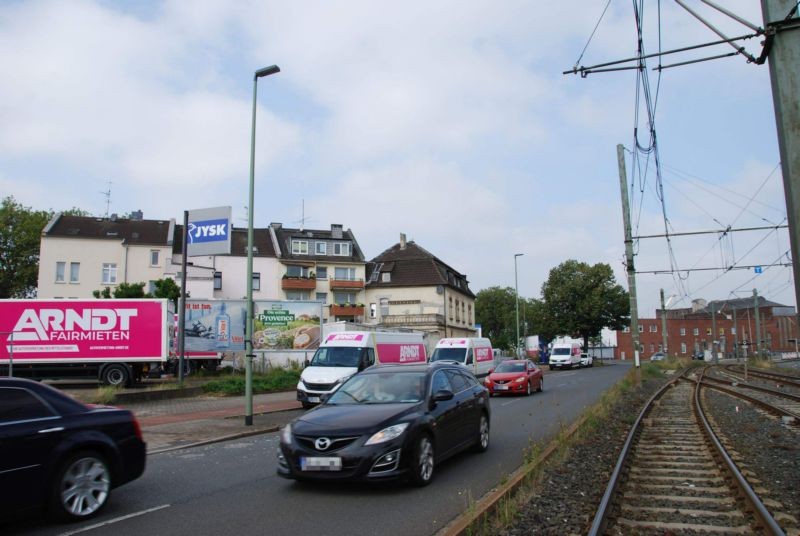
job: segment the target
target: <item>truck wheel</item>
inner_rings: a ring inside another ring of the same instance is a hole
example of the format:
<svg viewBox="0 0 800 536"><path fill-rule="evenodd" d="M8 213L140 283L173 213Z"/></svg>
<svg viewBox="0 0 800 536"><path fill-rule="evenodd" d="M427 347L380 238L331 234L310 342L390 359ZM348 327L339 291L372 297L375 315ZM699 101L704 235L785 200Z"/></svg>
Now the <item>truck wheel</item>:
<svg viewBox="0 0 800 536"><path fill-rule="evenodd" d="M128 368L123 364L111 364L104 368L101 373L101 380L104 384L119 387L127 386L130 382L130 376Z"/></svg>
<svg viewBox="0 0 800 536"><path fill-rule="evenodd" d="M101 455L93 451L82 451L74 454L67 458L60 468L53 483L49 505L50 512L56 517L67 520L76 521L86 519L98 513L106 503L111 490L111 472L107 462Z"/></svg>

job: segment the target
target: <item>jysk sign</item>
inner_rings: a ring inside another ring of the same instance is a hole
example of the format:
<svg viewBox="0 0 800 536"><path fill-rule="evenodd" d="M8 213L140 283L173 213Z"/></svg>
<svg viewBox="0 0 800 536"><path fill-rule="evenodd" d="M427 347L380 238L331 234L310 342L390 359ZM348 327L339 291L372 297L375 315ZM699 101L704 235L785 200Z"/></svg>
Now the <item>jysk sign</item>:
<svg viewBox="0 0 800 536"><path fill-rule="evenodd" d="M231 233L232 229L231 218L231 206L191 210L189 212L187 232L187 256L193 256L208 255L229 254L231 247Z"/></svg>

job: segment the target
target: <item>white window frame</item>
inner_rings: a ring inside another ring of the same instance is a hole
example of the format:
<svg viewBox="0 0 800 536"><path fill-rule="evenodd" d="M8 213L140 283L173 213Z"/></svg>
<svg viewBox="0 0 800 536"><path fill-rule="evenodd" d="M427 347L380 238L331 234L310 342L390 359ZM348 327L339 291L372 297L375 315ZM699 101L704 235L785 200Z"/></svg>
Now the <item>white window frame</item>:
<svg viewBox="0 0 800 536"><path fill-rule="evenodd" d="M55 278L55 283L65 283L66 261L56 261Z"/></svg>
<svg viewBox="0 0 800 536"><path fill-rule="evenodd" d="M292 240L291 245L292 255L308 255L308 240Z"/></svg>
<svg viewBox="0 0 800 536"><path fill-rule="evenodd" d="M680 328L680 334L681 336L685 336L686 334L686 329L687 328L684 327Z"/></svg>
<svg viewBox="0 0 800 536"><path fill-rule="evenodd" d="M215 271L213 275L213 290L221 290L222 288L222 272L220 271Z"/></svg>
<svg viewBox="0 0 800 536"><path fill-rule="evenodd" d="M652 333L657 333L657 325L654 324L649 326L649 332Z"/></svg>
<svg viewBox="0 0 800 536"><path fill-rule="evenodd" d="M309 295L308 291L294 290L285 290L286 296L287 301L306 301L309 299Z"/></svg>
<svg viewBox="0 0 800 536"><path fill-rule="evenodd" d="M336 242L333 244L334 248L334 255L339 256L347 256L347 257L351 256L351 244L348 242Z"/></svg>
<svg viewBox="0 0 800 536"><path fill-rule="evenodd" d="M102 284L117 284L117 263L102 263Z"/></svg>
<svg viewBox="0 0 800 536"><path fill-rule="evenodd" d="M356 281L356 271L355 267L334 267L334 279L341 281ZM340 277L337 274L342 270L347 271L347 275L344 277Z"/></svg>
<svg viewBox="0 0 800 536"><path fill-rule="evenodd" d="M687 347L685 342L681 342L680 344L681 344L680 348L681 354L686 354L687 352Z"/></svg>
<svg viewBox="0 0 800 536"><path fill-rule="evenodd" d="M695 336L699 336L699 328L695 327L694 329L693 327L693 335Z"/></svg>
<svg viewBox="0 0 800 536"><path fill-rule="evenodd" d="M385 283L391 282L391 272L382 272L381 275L381 281Z"/></svg>
<svg viewBox="0 0 800 536"><path fill-rule="evenodd" d="M316 274L316 279L320 279L324 280L328 278L328 270L327 266L317 266L315 276Z"/></svg>
<svg viewBox="0 0 800 536"><path fill-rule="evenodd" d="M80 279L80 262L70 262L70 266L69 283L79 283Z"/></svg>
<svg viewBox="0 0 800 536"><path fill-rule="evenodd" d="M159 266L160 258L160 251L158 250L150 250L150 259L149 257L151 267L155 267Z"/></svg>
<svg viewBox="0 0 800 536"><path fill-rule="evenodd" d="M334 295L333 301L338 305L341 305L345 303L348 303L354 306L357 302L358 294L359 293L351 291L338 291L333 293ZM339 299L343 296L347 296L349 298L343 301ZM348 299L352 296L352 300Z"/></svg>
<svg viewBox="0 0 800 536"><path fill-rule="evenodd" d="M317 292L316 291L315 296L316 301L320 301L324 304L327 304L327 300L328 294L327 292Z"/></svg>
<svg viewBox="0 0 800 536"><path fill-rule="evenodd" d="M260 272L253 272L252 275L252 290L256 291L260 291L261 289L261 276Z"/></svg>
<svg viewBox="0 0 800 536"><path fill-rule="evenodd" d="M327 243L325 242L316 242L315 247L315 254L318 255L327 255Z"/></svg>

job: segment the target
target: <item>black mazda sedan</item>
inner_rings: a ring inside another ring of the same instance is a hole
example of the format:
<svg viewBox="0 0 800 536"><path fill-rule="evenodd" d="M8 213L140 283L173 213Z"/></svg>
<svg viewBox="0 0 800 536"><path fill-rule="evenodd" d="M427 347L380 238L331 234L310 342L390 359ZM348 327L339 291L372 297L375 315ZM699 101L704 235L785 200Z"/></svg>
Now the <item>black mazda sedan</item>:
<svg viewBox="0 0 800 536"><path fill-rule="evenodd" d="M139 425L130 411L115 408L87 406L47 385L24 379L0 378L0 518L7 518L28 510L45 510L55 517L72 521L86 519L98 513L106 503L112 489L141 476L145 467L145 446Z"/></svg>
<svg viewBox="0 0 800 536"><path fill-rule="evenodd" d="M488 391L467 370L451 363L435 362L430 364L373 366L349 379L320 406L295 419L282 430L278 456L278 474L286 478L327 480L344 479L369 481L404 478L414 485L423 486L431 482L437 463L470 447L482 452L489 447L490 411Z"/></svg>

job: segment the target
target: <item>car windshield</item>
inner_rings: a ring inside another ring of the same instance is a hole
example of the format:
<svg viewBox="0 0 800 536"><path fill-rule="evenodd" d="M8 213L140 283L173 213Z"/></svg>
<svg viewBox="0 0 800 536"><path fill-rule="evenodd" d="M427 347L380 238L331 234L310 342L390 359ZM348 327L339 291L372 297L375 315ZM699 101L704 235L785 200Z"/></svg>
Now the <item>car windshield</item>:
<svg viewBox="0 0 800 536"><path fill-rule="evenodd" d="M358 347L320 347L316 352L310 363L310 366L331 367L358 367L359 363L359 358L362 349Z"/></svg>
<svg viewBox="0 0 800 536"><path fill-rule="evenodd" d="M451 361L464 362L466 353L466 348L436 348L433 353L430 360L433 361Z"/></svg>
<svg viewBox="0 0 800 536"><path fill-rule="evenodd" d="M525 363L508 363L504 362L499 364L495 370L495 372L502 373L508 373L523 372L527 369Z"/></svg>
<svg viewBox="0 0 800 536"><path fill-rule="evenodd" d="M419 403L424 398L426 376L424 372L386 372L355 375L331 395L326 404L348 405L357 404L412 403Z"/></svg>
<svg viewBox="0 0 800 536"><path fill-rule="evenodd" d="M570 355L571 353L571 349L569 348L554 348L552 352L552 355Z"/></svg>

